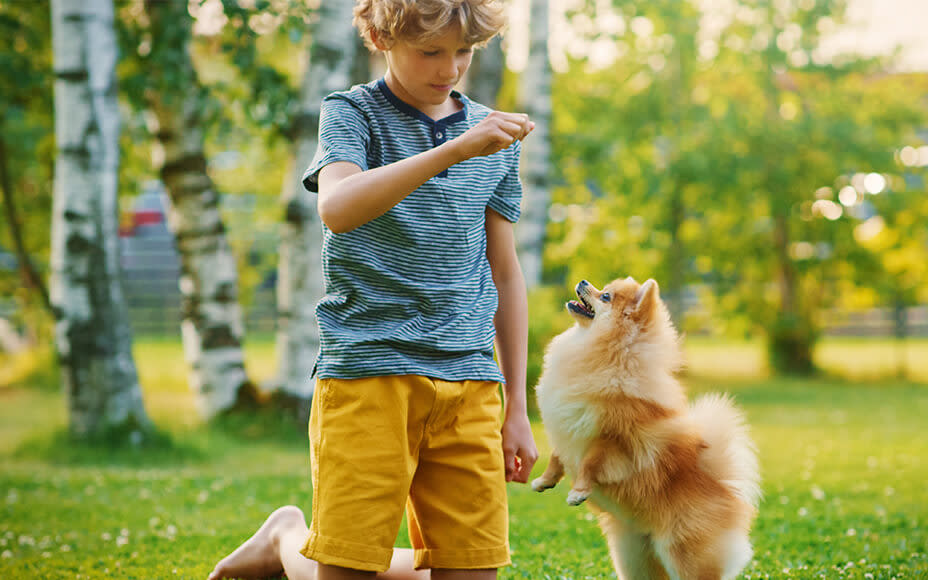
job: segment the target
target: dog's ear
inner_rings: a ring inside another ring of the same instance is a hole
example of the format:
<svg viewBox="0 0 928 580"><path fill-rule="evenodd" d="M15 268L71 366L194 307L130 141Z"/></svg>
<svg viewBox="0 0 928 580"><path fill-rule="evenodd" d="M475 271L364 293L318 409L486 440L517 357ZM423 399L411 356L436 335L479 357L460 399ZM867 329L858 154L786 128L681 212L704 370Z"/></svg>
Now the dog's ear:
<svg viewBox="0 0 928 580"><path fill-rule="evenodd" d="M635 305L634 312L638 315L644 317L648 316L655 308L659 300L659 287L656 281L652 279L647 279L638 290L635 297Z"/></svg>

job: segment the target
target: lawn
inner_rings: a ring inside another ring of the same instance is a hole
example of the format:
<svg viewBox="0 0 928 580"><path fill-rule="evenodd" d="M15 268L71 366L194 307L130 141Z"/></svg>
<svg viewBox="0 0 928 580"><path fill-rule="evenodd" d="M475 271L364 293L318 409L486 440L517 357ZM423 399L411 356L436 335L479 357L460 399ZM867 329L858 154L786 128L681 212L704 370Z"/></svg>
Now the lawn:
<svg viewBox="0 0 928 580"><path fill-rule="evenodd" d="M171 440L151 450L103 450L71 445L60 434L66 420L63 403L50 372L23 373L0 387L0 578L205 578L215 562L247 537L275 507L290 502L307 508L311 500L305 434L301 425L262 415L205 426L198 421L186 386L179 346L171 342L137 342L137 359L149 413ZM693 394L709 390L731 391L748 416L761 458L765 496L754 532L755 559L742 578L928 578L928 439L925 427L928 414L928 344L910 343L909 376L922 382L895 380L895 365L885 363L892 344L869 341L825 341L818 362L832 373L843 370L845 376L802 381L767 377L758 345L692 339L688 380ZM614 578L603 541L588 511L565 505L566 485L538 495L520 485L510 486L513 563L500 578ZM273 346L266 342L248 345L249 368L256 378L266 378L273 370ZM539 447L547 446L539 424Z"/></svg>

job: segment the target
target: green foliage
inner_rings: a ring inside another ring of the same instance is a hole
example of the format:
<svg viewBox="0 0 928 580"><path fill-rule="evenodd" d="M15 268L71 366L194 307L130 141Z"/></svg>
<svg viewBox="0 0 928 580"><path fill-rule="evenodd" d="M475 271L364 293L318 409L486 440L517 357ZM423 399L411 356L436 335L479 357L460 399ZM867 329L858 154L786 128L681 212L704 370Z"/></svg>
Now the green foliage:
<svg viewBox="0 0 928 580"><path fill-rule="evenodd" d="M48 232L50 223L54 158L53 85L54 77L51 66L51 30L49 1L42 0L33 2L0 2L0 95L0 138L3 142L7 159L0 160L8 170L12 196L27 252L40 273L46 272L49 252ZM7 269L0 265L0 316L16 315L13 320L18 326L41 335L41 301L25 284L17 268ZM0 220L0 253L14 251L5 212Z"/></svg>
<svg viewBox="0 0 928 580"><path fill-rule="evenodd" d="M928 246L918 225L928 216L918 194L895 195L913 181L897 158L901 146L923 144L916 131L928 124L922 99L928 92L924 75L884 75L873 60L848 58L829 64L817 60L822 19L840 19L843 2L743 2L717 39L697 43L693 28L697 11L691 2L622 2L613 6L627 21L640 23L613 40L621 57L601 70L578 60L554 80L552 141L560 185L554 189L546 259L548 281L589 279L603 283L618 276L656 277L675 315L688 288L710 312L699 314L699 330L766 336L770 348L770 367L789 372L812 372L812 350L820 333L821 313L827 308L850 305L847 296L871 295L870 304L912 304L925 292ZM883 238L864 243L859 229L874 213L890 225L900 215L900 235L889 225ZM869 173L881 174L888 182L887 195L867 194L861 180ZM858 199L844 208L837 196L845 186L855 187ZM823 207L844 212L838 220L826 219ZM593 8L589 4L577 16L589 17Z"/></svg>

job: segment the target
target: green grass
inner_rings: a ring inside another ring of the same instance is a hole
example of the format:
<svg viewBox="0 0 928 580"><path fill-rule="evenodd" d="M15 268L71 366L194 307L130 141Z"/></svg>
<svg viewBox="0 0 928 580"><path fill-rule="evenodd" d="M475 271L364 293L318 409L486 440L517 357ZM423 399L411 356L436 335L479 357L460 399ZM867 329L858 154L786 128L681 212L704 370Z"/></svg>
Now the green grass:
<svg viewBox="0 0 928 580"><path fill-rule="evenodd" d="M310 479L303 426L264 415L203 426L193 410L179 347L174 343L140 342L135 349L149 413L171 439L152 449L104 449L75 445L60 435L66 420L63 400L46 372L0 386L0 578L204 578L217 560L249 536L273 508L286 503L310 506ZM891 344L855 341L827 341L819 352L830 377L807 381L766 377L759 345L688 340L690 392L722 390L732 393L747 413L761 456L765 496L754 532L755 560L741 578L928 578L928 436L928 385L878 377ZM545 494L536 494L517 484L510 487L513 564L500 578L614 578L604 543L587 509L566 506L566 485ZM267 378L273 370L273 347L265 343L249 345L249 364L256 379ZM915 345L911 376L923 376L925 343ZM540 448L547 447L540 426L536 426ZM548 461L544 455L536 470Z"/></svg>

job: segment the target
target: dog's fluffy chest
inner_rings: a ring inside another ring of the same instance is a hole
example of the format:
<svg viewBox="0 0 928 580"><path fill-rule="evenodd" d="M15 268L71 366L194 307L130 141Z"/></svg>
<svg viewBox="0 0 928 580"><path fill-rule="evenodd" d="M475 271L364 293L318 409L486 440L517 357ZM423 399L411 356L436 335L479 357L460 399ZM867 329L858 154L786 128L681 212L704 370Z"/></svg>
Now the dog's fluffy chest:
<svg viewBox="0 0 928 580"><path fill-rule="evenodd" d="M600 412L593 406L575 397L571 397L570 393L553 389L539 391L538 401L543 422L550 441L569 472L575 473L584 454L590 443L600 431Z"/></svg>

